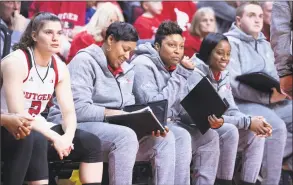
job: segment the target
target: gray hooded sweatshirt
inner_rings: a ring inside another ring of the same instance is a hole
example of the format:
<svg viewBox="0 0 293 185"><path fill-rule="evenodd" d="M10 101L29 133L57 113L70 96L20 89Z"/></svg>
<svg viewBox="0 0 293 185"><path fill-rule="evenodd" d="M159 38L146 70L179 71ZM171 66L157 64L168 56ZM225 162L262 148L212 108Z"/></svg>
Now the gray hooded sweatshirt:
<svg viewBox="0 0 293 185"><path fill-rule="evenodd" d="M258 39L254 39L252 36L245 33L241 30L233 23L230 31L225 34L228 38L231 45L231 58L230 63L228 66L233 94L235 98L253 102L268 105L270 101L270 93L264 93L256 90L235 80L236 77L240 75L245 74L256 72L262 72L267 74L279 81L278 75L274 65L274 54L272 50L269 42L267 42L265 37L263 33L259 33Z"/></svg>
<svg viewBox="0 0 293 185"><path fill-rule="evenodd" d="M187 94L183 90L186 85L186 81L189 76L193 73L193 71L185 68L179 64L174 72L169 72L166 68L157 51L152 47L151 43L146 43L138 46L133 59L131 63L135 65L134 70L136 75L135 75L133 91L134 94L138 103L144 103L166 99L168 100L168 117L175 119L179 114L182 109L180 102L180 98Z"/></svg>
<svg viewBox="0 0 293 185"><path fill-rule="evenodd" d="M223 99L225 98L229 104L229 107L222 117L223 117L225 123L228 123L233 124L239 129L248 129L250 125L251 121L250 116L247 116L240 112L236 104L235 105L234 97L233 97L230 85L229 72L226 70L222 72L221 73L220 80L216 81L213 74L208 65L207 65L202 61L199 59L194 57L193 60L195 62L196 66L197 69L194 71L204 76L206 76L212 84L218 93L221 97ZM197 79L193 78L189 78L188 80L189 88L193 88L199 81L197 77Z"/></svg>
<svg viewBox="0 0 293 185"><path fill-rule="evenodd" d="M120 109L127 105L135 104L135 99L132 93L133 81L134 76L133 65L124 62L122 65L123 73L114 77L108 68L108 64L104 53L100 47L94 44L84 49L80 50L72 60L68 66L71 79L71 85L77 118L77 122L102 122L104 119L104 112L105 108ZM61 119L61 113L55 97L54 100L54 106L50 108L50 111L48 116L48 120L54 122L59 123Z"/></svg>

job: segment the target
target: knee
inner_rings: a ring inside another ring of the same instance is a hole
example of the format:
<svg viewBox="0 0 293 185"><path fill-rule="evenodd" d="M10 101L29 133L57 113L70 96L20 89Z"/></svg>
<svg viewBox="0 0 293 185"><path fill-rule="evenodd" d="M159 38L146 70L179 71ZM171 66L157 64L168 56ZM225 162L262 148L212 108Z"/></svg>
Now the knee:
<svg viewBox="0 0 293 185"><path fill-rule="evenodd" d="M192 141L190 133L186 130L182 128L178 127L177 129L176 127L176 132L172 130L175 138L176 144L176 148L180 147L181 148L191 148L191 143Z"/></svg>
<svg viewBox="0 0 293 185"><path fill-rule="evenodd" d="M170 130L164 138L162 138L162 143L165 143L171 146L175 146L175 136L173 132L171 131Z"/></svg>
<svg viewBox="0 0 293 185"><path fill-rule="evenodd" d="M271 124L273 129L272 132L272 137L268 138L269 139L278 139L283 141L284 142L286 141L287 135L287 130L286 125L284 121L280 119L275 119L277 120L273 120L269 123Z"/></svg>
<svg viewBox="0 0 293 185"><path fill-rule="evenodd" d="M208 142L210 145L219 146L219 143L220 139L219 135L215 130L211 129L209 129L208 132L207 132L202 136L206 138L204 139L210 141Z"/></svg>
<svg viewBox="0 0 293 185"><path fill-rule="evenodd" d="M101 151L101 142L99 138L95 135L91 133L87 132L86 133L82 140L84 141L82 142L86 142L84 143L88 144L83 146L87 146L88 149L96 151Z"/></svg>
<svg viewBox="0 0 293 185"><path fill-rule="evenodd" d="M273 134L274 132L277 133L286 133L287 132L286 127L286 125L283 120L279 120L277 124L272 124L273 130Z"/></svg>
<svg viewBox="0 0 293 185"><path fill-rule="evenodd" d="M45 136L38 132L34 132L32 133L33 135L33 141L34 145L33 143L34 150L38 150L42 151L47 152L48 145L48 141L45 137Z"/></svg>
<svg viewBox="0 0 293 185"><path fill-rule="evenodd" d="M132 145L137 147L135 148L138 148L139 144L137 136L135 132L132 129L125 127L123 129L122 128L120 133L119 131L119 136L117 137L121 138L117 141L123 141L122 145Z"/></svg>
<svg viewBox="0 0 293 185"><path fill-rule="evenodd" d="M222 134L218 137L220 137L220 142L228 143L231 144L238 145L239 139L239 132L237 128L235 128L237 127L231 124L227 124L227 123L222 126L224 128L220 128L224 130Z"/></svg>
<svg viewBox="0 0 293 185"><path fill-rule="evenodd" d="M175 151L175 137L173 132L171 131L169 131L165 137L156 137L153 139L157 140L156 143L160 143L156 149L158 151L160 151L160 153L170 153L171 156L171 151Z"/></svg>
<svg viewBox="0 0 293 185"><path fill-rule="evenodd" d="M32 150L34 145L35 137L36 136L34 136L36 132L34 131L32 131L29 135L22 139L16 141L16 143L14 144L18 145L16 146L22 148L27 151L30 150Z"/></svg>
<svg viewBox="0 0 293 185"><path fill-rule="evenodd" d="M248 139L250 140L248 144L249 144L249 148L254 148L255 150L262 151L263 148L264 150L265 142L265 138L259 137L255 137L255 134L251 132L250 134L251 134L250 138ZM251 137L251 141L250 139Z"/></svg>
<svg viewBox="0 0 293 185"><path fill-rule="evenodd" d="M92 163L95 162L101 162L103 157L101 150L102 148L100 139L95 135L91 133L83 131L79 131L78 134L75 135L75 138L79 137L77 142L76 140L76 147L83 147L82 154L83 157L82 162Z"/></svg>
<svg viewBox="0 0 293 185"><path fill-rule="evenodd" d="M219 154L220 152L220 146L219 148L220 140L219 135L215 130L211 129L209 129L205 134L200 137L203 137L199 139L200 141L201 142L197 143L198 147L199 150L212 151L215 153Z"/></svg>
<svg viewBox="0 0 293 185"><path fill-rule="evenodd" d="M36 132L34 131L32 131L29 135L22 139L18 140L18 143L23 143L23 145L33 145L35 138L34 140L35 137L34 136Z"/></svg>

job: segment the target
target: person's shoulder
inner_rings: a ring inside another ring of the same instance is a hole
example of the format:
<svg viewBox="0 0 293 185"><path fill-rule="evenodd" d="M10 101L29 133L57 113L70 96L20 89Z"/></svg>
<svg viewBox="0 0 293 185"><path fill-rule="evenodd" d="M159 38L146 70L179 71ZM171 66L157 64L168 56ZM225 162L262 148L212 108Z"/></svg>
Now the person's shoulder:
<svg viewBox="0 0 293 185"><path fill-rule="evenodd" d="M131 63L135 65L133 66L155 66L154 62L153 62L152 58L143 54L141 55L139 55L134 58Z"/></svg>
<svg viewBox="0 0 293 185"><path fill-rule="evenodd" d="M57 54L54 54L53 57L54 61L55 60L57 67L58 71L63 70L65 70L63 69L67 67L66 63L61 60Z"/></svg>
<svg viewBox="0 0 293 185"><path fill-rule="evenodd" d="M225 36L228 38L230 45L231 43L237 45L242 44L240 43L244 41L242 41L238 38L233 36L227 35Z"/></svg>
<svg viewBox="0 0 293 185"><path fill-rule="evenodd" d="M102 49L102 48L95 44L92 44L82 49L80 49L72 59L70 63L71 63L77 60L77 62L84 62L97 63L98 60L106 60L106 57Z"/></svg>
<svg viewBox="0 0 293 185"><path fill-rule="evenodd" d="M143 15L143 14L139 16L138 16L136 20L135 21L136 23L141 21L145 19L146 19Z"/></svg>
<svg viewBox="0 0 293 185"><path fill-rule="evenodd" d="M79 33L74 37L74 41L78 42L76 44L84 43L89 45L95 42L93 35L92 35L86 31L83 31Z"/></svg>
<svg viewBox="0 0 293 185"><path fill-rule="evenodd" d="M1 69L2 73L4 71L8 73L11 73L19 75L27 75L28 71L24 69L27 69L28 67L26 66L28 66L26 57L23 51L21 50L18 50L14 51L9 54L1 60Z"/></svg>
<svg viewBox="0 0 293 185"><path fill-rule="evenodd" d="M264 45L269 46L271 45L270 42L265 39L260 40L262 41Z"/></svg>
<svg viewBox="0 0 293 185"><path fill-rule="evenodd" d="M142 15L140 15L135 21L133 25L133 26L137 28L138 26L142 26L147 27L147 25L154 21L154 19L149 18Z"/></svg>
<svg viewBox="0 0 293 185"><path fill-rule="evenodd" d="M23 61L26 61L26 56L24 52L22 50L18 49L14 51L9 54L2 59L1 60L1 66L4 63L14 61L13 64L14 62L16 66L18 62L19 63L23 63Z"/></svg>
<svg viewBox="0 0 293 185"><path fill-rule="evenodd" d="M198 36L191 35L188 31L187 31L183 33L183 37L185 38L185 45L183 46L188 47L186 46L190 47L195 48L198 50L199 50L201 43L202 42Z"/></svg>

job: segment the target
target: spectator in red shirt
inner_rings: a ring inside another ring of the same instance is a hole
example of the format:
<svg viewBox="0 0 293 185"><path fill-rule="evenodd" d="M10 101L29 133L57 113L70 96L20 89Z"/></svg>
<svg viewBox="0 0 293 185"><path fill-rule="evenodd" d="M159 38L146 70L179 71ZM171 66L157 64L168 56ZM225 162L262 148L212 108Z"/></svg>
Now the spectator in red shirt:
<svg viewBox="0 0 293 185"><path fill-rule="evenodd" d="M65 1L34 1L31 5L29 9L29 17L32 17L35 13L40 12L49 12L54 14L58 16L61 20L63 25L62 25L64 33L69 39L72 38L72 31L75 27L76 26L81 26L85 25L86 10L87 2L85 1L69 1L71 2Z"/></svg>
<svg viewBox="0 0 293 185"><path fill-rule="evenodd" d="M192 19L191 25L189 31L184 33L185 41L185 46L184 54L187 56L192 57L194 53L200 52L199 51L199 49L201 45L201 43L204 37L209 33L213 32L217 32L217 28L215 14L212 8L208 7L204 7L197 10Z"/></svg>
<svg viewBox="0 0 293 185"><path fill-rule="evenodd" d="M197 9L196 3L192 1L163 1L162 3L163 7L163 11L162 12L158 17L160 21L161 22L165 20L169 20L177 22L177 23L183 31L183 32L188 31L192 18Z"/></svg>
<svg viewBox="0 0 293 185"><path fill-rule="evenodd" d="M98 7L95 13L92 17L88 24L85 26L80 28L76 28L73 32L76 34L73 39L71 45L68 58L67 57L67 65L76 54L79 50L85 48L94 43L100 46L102 45L104 38L106 30L110 24L116 21L124 21L124 19L120 9L115 5L112 3L108 2L100 5Z"/></svg>
<svg viewBox="0 0 293 185"><path fill-rule="evenodd" d="M162 2L158 1L153 1L151 2L142 2L141 5L143 8L145 12L140 16L137 18L133 26L135 27L138 33L140 39L153 39L157 29L160 24L160 22L158 18L156 16L160 15L162 11Z"/></svg>

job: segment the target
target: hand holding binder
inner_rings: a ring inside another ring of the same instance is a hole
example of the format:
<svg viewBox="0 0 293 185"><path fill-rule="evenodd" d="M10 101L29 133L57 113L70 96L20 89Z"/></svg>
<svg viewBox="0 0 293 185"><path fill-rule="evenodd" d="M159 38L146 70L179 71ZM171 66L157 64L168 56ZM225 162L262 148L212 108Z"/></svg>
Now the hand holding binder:
<svg viewBox="0 0 293 185"><path fill-rule="evenodd" d="M189 93L181 102L181 104L188 114L192 121L197 127L203 135L209 128L211 128L209 121L209 116L214 115L215 115L216 118L220 118L228 108L229 106L228 102L224 99L223 101L222 99L209 81L205 76L201 80ZM187 124L191 124L189 123L184 123Z"/></svg>
<svg viewBox="0 0 293 185"><path fill-rule="evenodd" d="M159 131L161 130L153 131L152 132L152 136L157 137L161 137L159 136L164 137L165 137L169 131L169 129L166 125L165 127L165 131L163 132Z"/></svg>
<svg viewBox="0 0 293 185"><path fill-rule="evenodd" d="M124 107L123 111L130 112L136 111L147 107L150 107L152 111L156 117L163 126L165 126L167 121L167 120L168 102L168 101L169 100L166 99L162 100L154 101L143 104L137 104L126 106Z"/></svg>
<svg viewBox="0 0 293 185"><path fill-rule="evenodd" d="M210 127L214 129L220 128L224 123L224 122L223 118L218 118L214 115L212 115L208 117L208 120L210 124Z"/></svg>
<svg viewBox="0 0 293 185"><path fill-rule="evenodd" d="M106 108L104 113L105 117L109 116L120 115L125 114L125 112L121 110L112 109L108 109Z"/></svg>
<svg viewBox="0 0 293 185"><path fill-rule="evenodd" d="M287 96L283 94L278 92L275 87L274 89L273 87L272 92L270 99L270 103L275 103L285 100Z"/></svg>
<svg viewBox="0 0 293 185"><path fill-rule="evenodd" d="M167 128L167 131L164 127L156 117L150 107L145 107L145 108L138 110L130 112L124 112L124 113L120 115L108 116L105 117L105 120L110 123L125 126L130 128L135 131L136 135L137 135L138 139L140 139L145 136L152 135L157 136L158 134L164 137L167 134L168 130Z"/></svg>
<svg viewBox="0 0 293 185"><path fill-rule="evenodd" d="M280 93L281 93L280 84L277 80L270 76L264 73L260 72L253 72L255 73L244 74L236 77L236 80L257 90L263 92L272 92L272 88L276 88L276 90Z"/></svg>

